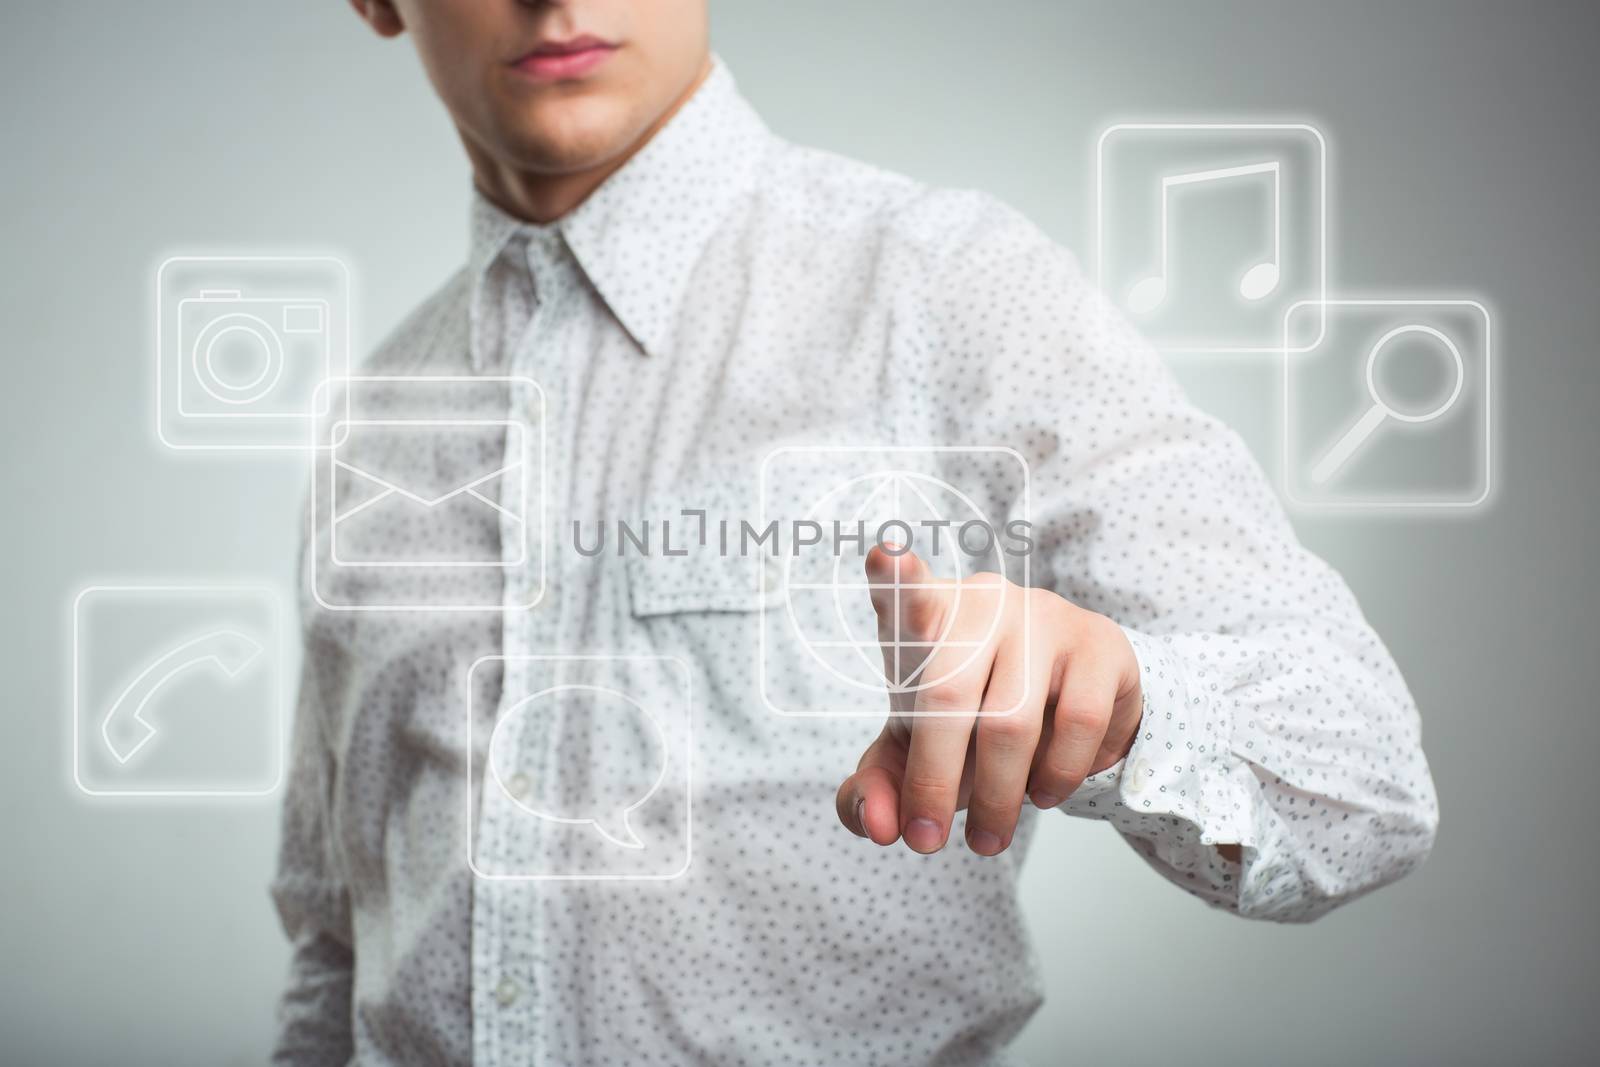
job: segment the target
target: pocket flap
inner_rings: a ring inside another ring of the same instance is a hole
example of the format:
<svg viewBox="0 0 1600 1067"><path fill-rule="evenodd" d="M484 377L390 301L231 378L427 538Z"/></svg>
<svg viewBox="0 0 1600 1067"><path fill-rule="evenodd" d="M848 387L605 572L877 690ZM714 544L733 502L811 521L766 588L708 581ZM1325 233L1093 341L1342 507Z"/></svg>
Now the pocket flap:
<svg viewBox="0 0 1600 1067"><path fill-rule="evenodd" d="M652 518L647 524L637 524L630 539L621 529L613 529L614 547L620 545L625 556L631 609L637 617L682 612L750 612L762 610L770 600L763 587L775 588L781 568L771 557L774 545L757 543L742 535L741 521L752 518L751 507L722 481L706 480L687 485L680 484L669 494L656 495L641 511ZM694 503L694 509L684 508L686 500Z"/></svg>
<svg viewBox="0 0 1600 1067"><path fill-rule="evenodd" d="M637 617L683 612L755 612L765 608L768 597L763 593L762 560L756 558L722 557L712 554L701 554L697 551L684 556L634 554L626 561L631 609Z"/></svg>

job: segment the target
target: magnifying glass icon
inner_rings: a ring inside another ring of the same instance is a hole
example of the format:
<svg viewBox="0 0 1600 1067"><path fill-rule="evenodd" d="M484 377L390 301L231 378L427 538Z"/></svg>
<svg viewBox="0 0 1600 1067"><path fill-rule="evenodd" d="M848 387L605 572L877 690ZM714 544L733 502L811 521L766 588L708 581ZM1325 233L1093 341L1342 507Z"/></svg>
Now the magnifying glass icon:
<svg viewBox="0 0 1600 1067"><path fill-rule="evenodd" d="M1442 417L1454 406L1462 391L1465 379L1465 365L1460 350L1450 338L1435 328L1419 324L1399 326L1385 334L1374 344L1367 357L1365 372L1367 388L1373 404L1343 435L1311 471L1311 479L1318 484L1326 483L1388 418L1409 423L1426 423ZM1447 398L1430 410L1419 414L1401 412L1384 400L1377 385L1375 370L1379 356L1390 342L1408 334L1423 334L1439 341L1452 357L1455 370L1455 384Z"/></svg>

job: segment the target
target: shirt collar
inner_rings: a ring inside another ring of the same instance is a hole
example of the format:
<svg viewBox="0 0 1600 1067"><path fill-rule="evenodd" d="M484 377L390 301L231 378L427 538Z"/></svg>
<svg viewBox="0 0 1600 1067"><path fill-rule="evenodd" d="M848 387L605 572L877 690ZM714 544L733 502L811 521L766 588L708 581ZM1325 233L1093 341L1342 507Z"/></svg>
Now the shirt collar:
<svg viewBox="0 0 1600 1067"><path fill-rule="evenodd" d="M474 193L470 266L475 290L514 234L557 232L605 304L644 351L657 357L668 351L678 311L703 248L739 198L749 187L770 133L740 92L725 65L714 57L712 71L690 99L651 140L570 213L544 228L513 217Z"/></svg>
<svg viewBox="0 0 1600 1067"><path fill-rule="evenodd" d="M490 267L517 234L539 228L516 218L494 204L475 188L473 192L470 216L470 232L469 270L475 290L480 286Z"/></svg>

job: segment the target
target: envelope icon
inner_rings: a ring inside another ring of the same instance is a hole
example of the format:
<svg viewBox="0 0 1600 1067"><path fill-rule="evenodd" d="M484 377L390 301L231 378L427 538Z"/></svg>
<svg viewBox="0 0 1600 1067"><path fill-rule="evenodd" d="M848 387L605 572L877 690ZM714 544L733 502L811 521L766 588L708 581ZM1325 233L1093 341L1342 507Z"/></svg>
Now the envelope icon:
<svg viewBox="0 0 1600 1067"><path fill-rule="evenodd" d="M349 567L514 567L527 561L527 425L515 420L453 419L346 419L332 426L334 446L328 452L331 521L330 552L333 564Z"/></svg>

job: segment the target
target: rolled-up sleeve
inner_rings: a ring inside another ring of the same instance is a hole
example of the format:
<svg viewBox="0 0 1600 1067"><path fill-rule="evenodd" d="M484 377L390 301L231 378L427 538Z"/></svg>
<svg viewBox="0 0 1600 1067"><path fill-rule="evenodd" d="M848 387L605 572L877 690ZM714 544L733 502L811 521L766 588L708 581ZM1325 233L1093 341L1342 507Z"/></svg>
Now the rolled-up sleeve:
<svg viewBox="0 0 1600 1067"><path fill-rule="evenodd" d="M1030 464L1035 581L1123 625L1141 666L1145 716L1126 760L1086 782L1062 807L1069 813L1108 821L1164 876L1210 903L1253 918L1301 922L1405 874L1426 858L1437 826L1437 802L1420 741L1419 715L1396 666L1339 575L1300 545L1264 475L1236 434L1189 403L1159 358L1085 278L1073 260L1018 216L990 204L954 239L942 263L932 341L946 350L928 365L958 368L937 383L946 439L1013 445Z"/></svg>

